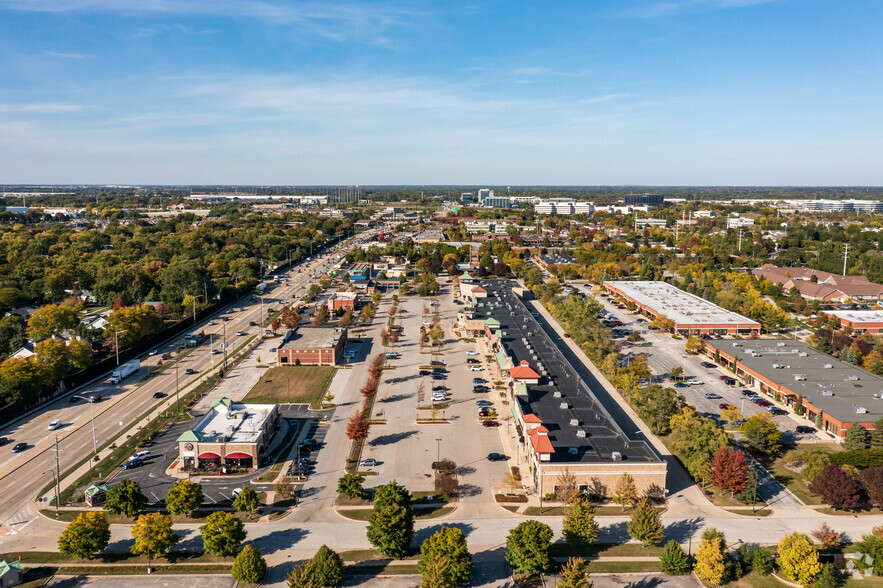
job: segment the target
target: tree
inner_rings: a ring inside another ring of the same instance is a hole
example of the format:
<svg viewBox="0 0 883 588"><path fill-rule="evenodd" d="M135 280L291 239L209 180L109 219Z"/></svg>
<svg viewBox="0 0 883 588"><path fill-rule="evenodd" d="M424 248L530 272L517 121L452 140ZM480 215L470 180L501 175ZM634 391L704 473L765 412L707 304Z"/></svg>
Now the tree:
<svg viewBox="0 0 883 588"><path fill-rule="evenodd" d="M312 559L313 564L313 576L318 585L328 587L337 586L341 578L343 570L343 561L339 554L325 545L322 545Z"/></svg>
<svg viewBox="0 0 883 588"><path fill-rule="evenodd" d="M295 329L299 326L300 320L300 315L297 309L288 306L284 306L281 313L280 319L283 325L289 329Z"/></svg>
<svg viewBox="0 0 883 588"><path fill-rule="evenodd" d="M364 489L363 484L366 477L353 473L348 473L338 479L338 493L352 499L367 499L369 495L368 491Z"/></svg>
<svg viewBox="0 0 883 588"><path fill-rule="evenodd" d="M287 581L289 588L321 588L315 577L315 563L311 558L298 565L295 565L287 577Z"/></svg>
<svg viewBox="0 0 883 588"><path fill-rule="evenodd" d="M148 499L141 490L139 484L133 480L127 479L123 479L115 486L107 492L103 509L113 514L119 515L122 514L131 517L135 516L142 512L148 503Z"/></svg>
<svg viewBox="0 0 883 588"><path fill-rule="evenodd" d="M660 512L652 505L648 499L644 498L639 501L632 511L627 527L629 534L632 538L641 542L644 546L651 545L657 545L663 540L664 532L660 519Z"/></svg>
<svg viewBox="0 0 883 588"><path fill-rule="evenodd" d="M239 582L256 584L260 582L266 574L267 568L266 562L258 550L250 545L246 545L235 558L231 570L233 578Z"/></svg>
<svg viewBox="0 0 883 588"><path fill-rule="evenodd" d="M838 466L828 464L816 478L812 480L811 487L812 491L821 495L824 500L834 508L839 509L850 509L858 503L860 495L860 490L857 483Z"/></svg>
<svg viewBox="0 0 883 588"><path fill-rule="evenodd" d="M572 545L587 547L596 541L599 535L599 527L594 517L594 508L586 497L578 497L566 511L563 526L562 533L566 541Z"/></svg>
<svg viewBox="0 0 883 588"><path fill-rule="evenodd" d="M829 562L823 565L821 571L811 586L814 588L837 588L842 585L843 582L841 577L834 564Z"/></svg>
<svg viewBox="0 0 883 588"><path fill-rule="evenodd" d="M147 555L149 545L149 557L156 558L162 555L179 542L180 536L172 531L172 522L171 517L157 513L147 513L139 516L136 522L131 528L131 533L134 539L134 543L131 548L131 552L135 555Z"/></svg>
<svg viewBox="0 0 883 588"><path fill-rule="evenodd" d="M366 439L368 435L369 425L366 412L363 410L354 414L349 420L346 429L347 437L351 440L356 441Z"/></svg>
<svg viewBox="0 0 883 588"><path fill-rule="evenodd" d="M717 586L723 583L726 571L725 558L720 538L716 537L712 539L702 539L696 557L696 562L694 566L694 571L699 578L705 582Z"/></svg>
<svg viewBox="0 0 883 588"><path fill-rule="evenodd" d="M324 326L328 322L329 316L327 308L324 304L320 306L317 306L315 311L311 319L311 325L315 327Z"/></svg>
<svg viewBox="0 0 883 588"><path fill-rule="evenodd" d="M239 512L249 512L249 519L251 519L253 512L261 506L259 497L255 491L249 486L244 486L234 500L232 506Z"/></svg>
<svg viewBox="0 0 883 588"><path fill-rule="evenodd" d="M648 324L649 329L656 329L664 331L669 331L673 330L675 325L674 321L663 314L659 314L652 319Z"/></svg>
<svg viewBox="0 0 883 588"><path fill-rule="evenodd" d="M584 559L571 557L562 567L558 577L557 588L590 588L594 585L587 580L589 564Z"/></svg>
<svg viewBox="0 0 883 588"><path fill-rule="evenodd" d="M39 341L67 329L74 329L80 323L76 309L68 305L62 304L58 305L50 304L39 308L29 317L27 325L27 333L29 338Z"/></svg>
<svg viewBox="0 0 883 588"><path fill-rule="evenodd" d="M204 499L203 491L199 483L192 482L185 480L179 480L168 490L166 498L166 507L171 514L186 514L189 518L196 509L200 507Z"/></svg>
<svg viewBox="0 0 883 588"><path fill-rule="evenodd" d="M811 532L812 537L819 541L825 549L839 547L842 543L842 538L841 533L836 531L823 522L819 527Z"/></svg>
<svg viewBox="0 0 883 588"><path fill-rule="evenodd" d="M80 338L75 338L68 341L67 346L67 354L68 360L73 367L77 369L83 369L92 365L92 351L91 344L87 340Z"/></svg>
<svg viewBox="0 0 883 588"><path fill-rule="evenodd" d="M687 406L671 418L671 432L670 437L672 449L685 464L691 476L704 484L710 481L712 459L720 447L730 445L730 439L726 432L720 428L715 421L697 415L692 407Z"/></svg>
<svg viewBox="0 0 883 588"><path fill-rule="evenodd" d="M219 511L211 513L206 519L206 523L199 528L204 544L204 549L207 553L218 556L230 556L236 553L246 537L246 533L243 523L230 512Z"/></svg>
<svg viewBox="0 0 883 588"><path fill-rule="evenodd" d="M768 575L773 571L774 563L771 553L767 548L756 546L755 547L752 552L751 567L754 572L762 576Z"/></svg>
<svg viewBox="0 0 883 588"><path fill-rule="evenodd" d="M782 435L772 417L769 413L763 412L749 417L743 424L740 429L745 438L746 443L752 447L762 452L769 454L774 454L778 452L781 447L781 441Z"/></svg>
<svg viewBox="0 0 883 588"><path fill-rule="evenodd" d="M375 491L375 498L373 510L369 518L369 524L367 530L368 540L385 556L400 559L405 555L409 544L413 536L414 516L410 493L394 480Z"/></svg>
<svg viewBox="0 0 883 588"><path fill-rule="evenodd" d="M70 362L68 356L66 343L61 338L50 338L39 342L35 346L35 354L30 359L40 365L44 384L50 386L61 380L67 374L70 369Z"/></svg>
<svg viewBox="0 0 883 588"><path fill-rule="evenodd" d="M731 405L721 411L720 415L722 420L723 420L732 427L739 425L742 421L742 414L740 408L734 405Z"/></svg>
<svg viewBox="0 0 883 588"><path fill-rule="evenodd" d="M663 572L669 575L683 575L689 573L691 567L688 556L677 541L671 540L666 544L660 557L660 563Z"/></svg>
<svg viewBox="0 0 883 588"><path fill-rule="evenodd" d="M642 390L635 390L633 397L639 417L650 427L654 434L663 435L667 434L671 431L670 420L676 414L685 406L685 399L676 393L674 389L653 384Z"/></svg>
<svg viewBox="0 0 883 588"><path fill-rule="evenodd" d="M821 570L818 553L810 538L805 534L798 532L793 532L782 539L778 547L778 567L787 577L801 584L807 585L811 583Z"/></svg>
<svg viewBox="0 0 883 588"><path fill-rule="evenodd" d="M883 507L883 466L874 466L862 470L859 477L862 485L868 495L870 504L879 508Z"/></svg>
<svg viewBox="0 0 883 588"><path fill-rule="evenodd" d="M112 342L116 333L121 347L130 345L159 331L162 321L149 305L144 305L123 307L107 316L107 325L105 329L105 339Z"/></svg>
<svg viewBox="0 0 883 588"><path fill-rule="evenodd" d="M424 541L420 547L421 557L418 566L424 577L423 586L430 585L434 588L453 588L464 585L471 577L473 566L472 557L469 552L465 537L460 529L451 527L443 527ZM443 571L432 564L442 559L446 564ZM432 581L428 582L427 574L433 575Z"/></svg>
<svg viewBox="0 0 883 588"><path fill-rule="evenodd" d="M859 424L855 424L846 431L843 447L847 451L851 450L868 449L871 445L871 435L869 431Z"/></svg>
<svg viewBox="0 0 883 588"><path fill-rule="evenodd" d="M111 534L106 517L103 512L85 512L78 515L65 529L61 534L57 542L60 553L82 559L91 558L94 553L104 550L109 543Z"/></svg>
<svg viewBox="0 0 883 588"><path fill-rule="evenodd" d="M697 354L701 352L705 349L705 344L703 340L698 335L694 335L689 337L685 344L685 349L688 353Z"/></svg>
<svg viewBox="0 0 883 588"><path fill-rule="evenodd" d="M633 477L627 473L622 473L617 480L612 493L613 500L621 506L623 511L625 507L633 505L638 499L638 494Z"/></svg>
<svg viewBox="0 0 883 588"><path fill-rule="evenodd" d="M549 526L539 521L533 520L528 520L522 522L510 531L507 537L505 558L510 565L521 574L532 574L545 572L549 570L552 564L551 553L551 541L554 533Z"/></svg>
<svg viewBox="0 0 883 588"><path fill-rule="evenodd" d="M749 475L748 464L744 452L740 450L734 450L728 447L720 447L712 463L712 482L723 490L734 494L743 490L747 483Z"/></svg>
<svg viewBox="0 0 883 588"><path fill-rule="evenodd" d="M570 504L579 494L575 477L568 467L565 467L561 474L557 477L555 489L556 498L566 506Z"/></svg>

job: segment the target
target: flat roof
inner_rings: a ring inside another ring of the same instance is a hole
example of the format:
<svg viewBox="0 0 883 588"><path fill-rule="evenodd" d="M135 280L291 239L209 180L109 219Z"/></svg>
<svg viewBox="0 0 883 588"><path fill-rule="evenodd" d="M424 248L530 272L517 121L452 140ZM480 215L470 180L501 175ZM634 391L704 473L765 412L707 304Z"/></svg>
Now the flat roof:
<svg viewBox="0 0 883 588"><path fill-rule="evenodd" d="M676 325L737 325L741 327L760 326L758 322L727 310L700 297L685 292L666 282L660 281L605 281L604 285L616 289L636 302L651 309L658 314L662 314L673 320Z"/></svg>
<svg viewBox="0 0 883 588"><path fill-rule="evenodd" d="M824 310L823 313L829 315L858 324L863 323L883 323L883 310L854 310L832 311Z"/></svg>
<svg viewBox="0 0 883 588"><path fill-rule="evenodd" d="M202 420L191 431L200 434L202 443L252 443L257 441L263 425L276 409L276 405L258 404L226 403L222 401L215 404Z"/></svg>
<svg viewBox="0 0 883 588"><path fill-rule="evenodd" d="M490 295L476 304L475 317L499 321L500 339L505 352L516 364L525 359L542 377L539 385L527 385L527 396L515 396L523 415L536 414L548 430L548 437L555 449L551 462L572 463L613 462L612 452L619 452L625 461L651 463L662 461L644 441L630 439L608 413L574 366L567 360L520 299L511 289L517 285L507 280L488 280L480 282ZM579 430L585 431L586 436L579 436ZM565 408L561 407L563 402L569 405ZM569 453L572 447L576 453Z"/></svg>
<svg viewBox="0 0 883 588"><path fill-rule="evenodd" d="M335 327L318 327L302 326L296 331L288 331L285 337L285 341L279 346L279 349L306 349L329 348L335 347L342 333L335 330Z"/></svg>
<svg viewBox="0 0 883 588"><path fill-rule="evenodd" d="M770 381L796 394L801 395L814 406L843 423L862 422L873 422L883 414L883 378L856 366L839 360L804 343L792 340L766 339L751 340L711 340L706 343L731 356L735 354L738 362Z"/></svg>

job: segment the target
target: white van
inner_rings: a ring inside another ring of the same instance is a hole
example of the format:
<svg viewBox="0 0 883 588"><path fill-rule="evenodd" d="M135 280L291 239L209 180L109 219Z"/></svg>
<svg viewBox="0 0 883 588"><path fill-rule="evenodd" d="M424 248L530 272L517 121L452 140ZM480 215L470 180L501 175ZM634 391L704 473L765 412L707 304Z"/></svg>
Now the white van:
<svg viewBox="0 0 883 588"><path fill-rule="evenodd" d="M62 422L61 419L56 419L52 421L51 421L48 427L48 430L53 431L58 429L62 426Z"/></svg>

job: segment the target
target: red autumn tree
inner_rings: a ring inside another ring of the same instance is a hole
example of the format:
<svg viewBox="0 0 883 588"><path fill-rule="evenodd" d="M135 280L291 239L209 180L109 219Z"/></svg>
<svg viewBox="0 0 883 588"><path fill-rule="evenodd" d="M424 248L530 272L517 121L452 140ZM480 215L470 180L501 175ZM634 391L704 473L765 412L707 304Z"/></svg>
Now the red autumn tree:
<svg viewBox="0 0 883 588"><path fill-rule="evenodd" d="M280 328L281 324L281 322L279 318L275 318L272 322L270 326L274 333Z"/></svg>
<svg viewBox="0 0 883 588"><path fill-rule="evenodd" d="M369 427L367 416L364 410L362 410L353 415L349 421L346 430L347 437L351 440L355 441L367 438Z"/></svg>
<svg viewBox="0 0 883 588"><path fill-rule="evenodd" d="M883 466L876 466L864 469L859 476L862 484L869 497L869 502L874 506L879 508L883 507Z"/></svg>
<svg viewBox="0 0 883 588"><path fill-rule="evenodd" d="M858 484L838 466L828 464L812 482L811 487L812 491L821 495L825 502L837 509L848 509L853 507L859 502L860 492Z"/></svg>
<svg viewBox="0 0 883 588"><path fill-rule="evenodd" d="M723 490L733 493L739 492L744 489L748 481L748 465L744 452L740 450L735 450L725 446L719 448L712 462L712 471L711 475L713 483Z"/></svg>
<svg viewBox="0 0 883 588"><path fill-rule="evenodd" d="M360 390L360 392L365 398L369 398L375 396L377 392L378 388L377 379L369 378L365 383Z"/></svg>
<svg viewBox="0 0 883 588"><path fill-rule="evenodd" d="M300 320L300 316L296 309L285 306L282 311L281 317L281 321L287 328L292 329L297 328Z"/></svg>

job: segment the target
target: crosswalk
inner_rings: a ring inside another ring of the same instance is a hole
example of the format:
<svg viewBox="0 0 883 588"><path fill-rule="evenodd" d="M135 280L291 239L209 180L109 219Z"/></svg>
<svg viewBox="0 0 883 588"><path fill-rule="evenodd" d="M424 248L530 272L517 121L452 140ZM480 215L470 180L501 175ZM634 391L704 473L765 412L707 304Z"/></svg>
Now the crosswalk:
<svg viewBox="0 0 883 588"><path fill-rule="evenodd" d="M12 516L11 518L4 522L0 529L4 530L6 535L16 535L36 520L38 515L28 506L21 509Z"/></svg>

